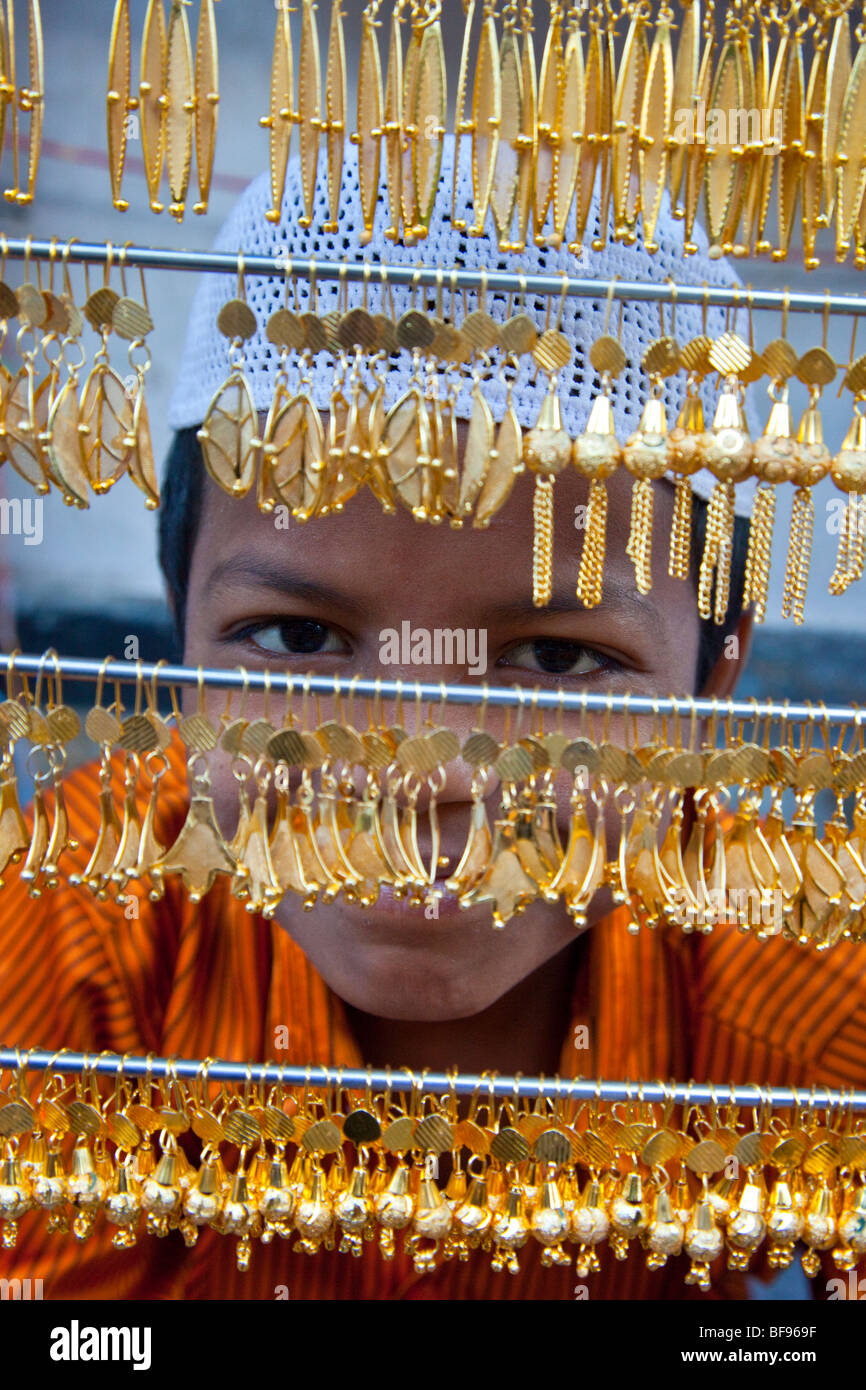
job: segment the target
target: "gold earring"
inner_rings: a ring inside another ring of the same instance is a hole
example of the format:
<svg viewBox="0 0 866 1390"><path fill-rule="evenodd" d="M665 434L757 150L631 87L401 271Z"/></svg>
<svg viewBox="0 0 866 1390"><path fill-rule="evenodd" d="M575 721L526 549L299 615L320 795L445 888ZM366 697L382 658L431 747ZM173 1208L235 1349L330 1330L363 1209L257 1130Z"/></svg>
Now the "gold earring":
<svg viewBox="0 0 866 1390"><path fill-rule="evenodd" d="M191 170L195 127L195 93L191 42L184 0L171 0L166 42L164 128L165 162L169 185L170 201L168 211L179 223L183 217Z"/></svg>
<svg viewBox="0 0 866 1390"><path fill-rule="evenodd" d="M525 435L523 441L523 460L536 476L533 504L534 529L533 548L533 605L541 608L549 603L552 592L554 524L553 493L554 478L568 465L573 443L563 427L559 397L556 391L557 373L571 360L572 350L566 337L557 330L546 330L537 340L532 353L536 366L548 373L548 388L536 423Z"/></svg>
<svg viewBox="0 0 866 1390"><path fill-rule="evenodd" d="M830 473L834 483L847 497L835 568L830 581L830 591L835 594L845 592L850 584L862 577L866 560L866 448L866 415L862 406L866 397L866 354L862 354L848 366L844 384L854 396L853 417L840 449L831 462ZM853 358L855 318L852 333L851 355Z"/></svg>
<svg viewBox="0 0 866 1390"><path fill-rule="evenodd" d="M217 34L212 0L200 0L199 22L195 61L195 140L199 198L193 209L196 214L207 213L215 150L219 96Z"/></svg>
<svg viewBox="0 0 866 1390"><path fill-rule="evenodd" d="M116 210L127 211L130 203L121 196L125 162L129 115L136 107L137 103L131 94L131 44L128 0L116 0L110 41L107 104L107 128L108 158L113 204Z"/></svg>
<svg viewBox="0 0 866 1390"><path fill-rule="evenodd" d="M165 157L165 115L167 103L164 87L167 68L167 51L165 14L162 0L149 0L142 35L138 102L143 161L151 211L160 214L165 206L158 200Z"/></svg>
<svg viewBox="0 0 866 1390"><path fill-rule="evenodd" d="M237 296L222 306L217 321L220 332L230 341L229 356L230 374L211 400L202 426L197 434L206 468L216 483L231 496L244 496L252 486L256 475L257 448L256 413L251 387L244 373L243 343L255 335L257 328L256 316L245 299L243 257L239 252L238 259Z"/></svg>
<svg viewBox="0 0 866 1390"><path fill-rule="evenodd" d="M593 400L585 430L574 440L572 456L577 471L590 481L585 527L576 594L585 607L597 607L602 601L604 567L606 550L607 500L606 479L614 474L623 460L623 452L617 440L611 396L611 385L627 363L621 341L608 333L613 287L613 281L609 289L604 334L591 345L589 356L591 365L601 377L600 393ZM622 318L622 303L620 303L620 331Z"/></svg>

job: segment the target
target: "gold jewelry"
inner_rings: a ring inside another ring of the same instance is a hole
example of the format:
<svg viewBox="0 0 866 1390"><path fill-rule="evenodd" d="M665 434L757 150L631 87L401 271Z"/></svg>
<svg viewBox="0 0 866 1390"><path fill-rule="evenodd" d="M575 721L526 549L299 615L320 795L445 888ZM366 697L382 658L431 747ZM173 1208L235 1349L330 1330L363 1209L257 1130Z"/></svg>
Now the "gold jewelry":
<svg viewBox="0 0 866 1390"><path fill-rule="evenodd" d="M195 140L199 198L194 205L194 212L201 215L207 212L215 149L219 96L217 34L212 0L200 0L199 24L197 38L195 64Z"/></svg>
<svg viewBox="0 0 866 1390"><path fill-rule="evenodd" d="M126 152L128 117L138 104L131 94L131 44L128 0L116 0L110 42L107 105L107 134L109 167L114 207L125 212L130 205L121 195Z"/></svg>
<svg viewBox="0 0 866 1390"><path fill-rule="evenodd" d="M255 408L251 389L243 371L243 342L255 334L257 327L256 319L246 300L243 271L243 256L239 253L237 297L227 302L220 311L217 322L221 332L230 340L229 358L230 374L211 401L202 426L197 435L208 472L221 487L236 496L244 496L255 480L257 444Z"/></svg>

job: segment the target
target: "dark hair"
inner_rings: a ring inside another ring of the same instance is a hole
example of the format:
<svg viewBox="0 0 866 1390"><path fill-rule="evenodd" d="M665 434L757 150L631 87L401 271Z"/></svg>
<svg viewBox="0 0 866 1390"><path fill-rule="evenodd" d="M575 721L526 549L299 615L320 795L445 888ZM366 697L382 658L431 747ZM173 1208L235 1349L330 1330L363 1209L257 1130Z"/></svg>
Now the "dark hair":
<svg viewBox="0 0 866 1390"><path fill-rule="evenodd" d="M192 557L201 511L205 472L195 426L176 431L167 456L159 517L159 560L170 596L179 643L183 645L187 597ZM723 651L726 638L735 630L741 612L748 539L748 521L738 516L734 529L729 605L724 623L716 624L712 618L700 620L700 640L695 683L698 693L704 688L711 672ZM695 496L693 502L690 573L696 585L706 536L707 503Z"/></svg>

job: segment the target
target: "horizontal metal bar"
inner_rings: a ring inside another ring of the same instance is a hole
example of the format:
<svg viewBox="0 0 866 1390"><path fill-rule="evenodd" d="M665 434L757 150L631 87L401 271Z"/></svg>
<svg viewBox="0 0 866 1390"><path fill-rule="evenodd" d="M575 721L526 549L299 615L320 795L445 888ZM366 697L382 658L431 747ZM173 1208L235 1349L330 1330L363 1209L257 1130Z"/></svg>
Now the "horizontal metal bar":
<svg viewBox="0 0 866 1390"><path fill-rule="evenodd" d="M275 1063L251 1064L208 1059L205 1073L205 1061L133 1055L5 1048L0 1049L0 1071L18 1069L40 1071L52 1066L61 1074L91 1073L114 1076L122 1069L127 1077L195 1079L204 1073L208 1080L236 1083L331 1086L340 1085L346 1090L377 1089L405 1093L417 1085L424 1093L491 1094L505 1096L564 1098L582 1100L624 1101L641 1099L653 1103L732 1104L745 1107L765 1103L777 1108L811 1103L819 1109L849 1107L854 1111L866 1111L866 1091L748 1085L732 1086L726 1083L607 1081L603 1080L427 1072L422 1076L405 1069L355 1069L321 1066L292 1066Z"/></svg>
<svg viewBox="0 0 866 1390"><path fill-rule="evenodd" d="M610 294L616 299L702 305L777 310L785 306L793 312L827 312L855 315L866 315L866 294L858 296L745 288L741 285L732 287L602 279L555 274L528 274L494 270L407 265L387 265L362 259L340 262L288 256L284 252L274 256L242 255L243 271L246 276L284 276L289 268L294 276L325 281L339 280L437 288L440 283L450 290L479 290L601 299ZM12 260L33 259L120 266L122 256L124 266L143 269L182 270L238 275L240 260L238 254L129 246L124 250L115 244L71 242L69 250L63 242L16 238L0 242L0 252Z"/></svg>
<svg viewBox="0 0 866 1390"><path fill-rule="evenodd" d="M255 691L308 693L423 702L518 707L572 711L593 711L641 715L668 714L778 720L795 723L816 721L847 725L858 724L866 718L866 709L858 706L831 706L773 701L739 700L683 696L620 695L496 686L418 682L361 677L346 680L325 676L291 674L278 671L245 672L237 668L216 668L63 657L13 654L0 657L0 675L5 670L8 684L10 672L49 679L57 672L64 680L141 682L166 686L198 686Z"/></svg>

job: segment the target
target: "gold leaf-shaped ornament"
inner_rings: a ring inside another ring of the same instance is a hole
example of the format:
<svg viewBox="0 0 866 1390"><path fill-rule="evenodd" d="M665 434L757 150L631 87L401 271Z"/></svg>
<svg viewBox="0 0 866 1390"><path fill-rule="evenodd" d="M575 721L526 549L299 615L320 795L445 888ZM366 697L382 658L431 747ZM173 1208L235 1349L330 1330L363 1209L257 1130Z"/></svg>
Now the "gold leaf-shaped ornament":
<svg viewBox="0 0 866 1390"><path fill-rule="evenodd" d="M423 469L430 457L429 428L426 404L417 388L410 388L394 405L388 413L383 436L388 474L396 495L414 514L419 515L423 497Z"/></svg>
<svg viewBox="0 0 866 1390"><path fill-rule="evenodd" d="M414 123L417 134L414 144L413 177L416 216L412 230L415 237L426 237L433 214L439 183L447 116L447 78L441 24L438 18L425 26L419 52L414 114Z"/></svg>
<svg viewBox="0 0 866 1390"><path fill-rule="evenodd" d="M507 27L502 37L499 53L500 121L490 197L490 204L501 250L511 249L511 229L520 186L521 163L524 158L519 146L523 120L523 85L520 53L513 27Z"/></svg>
<svg viewBox="0 0 866 1390"><path fill-rule="evenodd" d="M660 18L654 37L649 60L646 85L641 106L639 137L639 159L643 236L646 249L652 253L659 248L654 237L667 177L668 154L666 136L671 124L674 77L670 22Z"/></svg>
<svg viewBox="0 0 866 1390"><path fill-rule="evenodd" d="M476 0L464 0L464 23L454 116L454 153L452 175L451 220L455 229L462 231L466 229L466 222L461 210L457 209L457 189L462 150L463 135L472 131L471 122L466 122L466 97L467 93L471 40L476 4Z"/></svg>
<svg viewBox="0 0 866 1390"><path fill-rule="evenodd" d="M486 219L496 162L501 118L501 90L499 60L495 21L492 15L488 15L482 22L475 76L472 110L472 164L474 220L469 233L474 236L482 236Z"/></svg>
<svg viewBox="0 0 866 1390"><path fill-rule="evenodd" d="M838 16L834 24L827 57L823 117L821 124L821 163L823 183L823 214L821 224L829 227L835 208L837 181L837 159L845 98L852 67L851 41L849 21L847 12Z"/></svg>
<svg viewBox="0 0 866 1390"><path fill-rule="evenodd" d="M364 227L360 235L361 245L367 245L372 238L375 215L379 192L381 145L383 133L383 100L381 66L375 25L369 10L365 9L362 19L361 51L359 60L356 129L351 138L358 148L358 165L359 187Z"/></svg>
<svg viewBox="0 0 866 1390"><path fill-rule="evenodd" d="M288 5L277 5L270 76L270 100L268 114L260 118L260 125L269 131L269 158L271 206L265 213L267 221L275 224L280 220L294 119L293 101L294 87L293 52Z"/></svg>
<svg viewBox="0 0 866 1390"><path fill-rule="evenodd" d="M481 391L480 385L476 384L472 394L473 403L463 460L458 503L458 513L463 516L469 515L483 486L494 457L494 424L491 410Z"/></svg>
<svg viewBox="0 0 866 1390"><path fill-rule="evenodd" d="M131 431L133 410L129 393L124 382L104 359L96 361L83 387L80 405L80 414L83 443L83 466L93 491L99 494L107 492L126 470L129 456L129 447L126 441Z"/></svg>
<svg viewBox="0 0 866 1390"><path fill-rule="evenodd" d="M517 476L525 470L522 457L522 431L509 398L504 415L496 430L495 447L490 454L488 465L476 503L473 525L477 528L486 528L494 516L506 502Z"/></svg>
<svg viewBox="0 0 866 1390"><path fill-rule="evenodd" d="M403 164L402 159L403 137L403 61L400 8L395 6L392 13L385 87L385 112L384 135L387 189L391 225L385 229L384 236L395 241L400 235L402 200L401 192Z"/></svg>
<svg viewBox="0 0 866 1390"><path fill-rule="evenodd" d="M7 386L3 406L3 436L2 451L14 470L40 494L49 492L49 463L44 455L41 442L43 419L47 406L48 377L37 383L32 357L28 355L25 362Z"/></svg>
<svg viewBox="0 0 866 1390"><path fill-rule="evenodd" d="M418 221L415 176L418 142L424 133L419 131L414 120L417 92L421 49L425 27L421 22L421 15L419 11L414 13L403 69L401 102L402 120L401 172L400 181L401 212L403 224L403 238L408 246L415 242L414 229Z"/></svg>
<svg viewBox="0 0 866 1390"><path fill-rule="evenodd" d="M855 232L855 227L866 187L866 166L861 159L862 133L866 125L866 44L860 43L847 85L840 124L837 158L836 211L836 258L841 261L848 255Z"/></svg>
<svg viewBox="0 0 866 1390"><path fill-rule="evenodd" d="M194 205L195 214L203 214L207 212L216 141L219 97L218 59L217 36L213 5L214 0L201 0L195 62L195 142L199 195L199 199Z"/></svg>
<svg viewBox="0 0 866 1390"><path fill-rule="evenodd" d="M724 230L729 221L740 174L737 155L739 127L732 128L742 111L748 115L743 44L730 38L722 47L713 81L709 109L710 118L706 125L705 136L708 159L705 196L705 205L708 237L711 247L718 248L722 245Z"/></svg>
<svg viewBox="0 0 866 1390"><path fill-rule="evenodd" d="M332 0L331 19L326 67L325 95L326 99L326 119L323 127L326 139L328 175L329 218L322 229L331 233L338 229L339 203L342 175L347 105L345 44L340 0Z"/></svg>
<svg viewBox="0 0 866 1390"><path fill-rule="evenodd" d="M218 389L211 401L202 426L197 435L207 471L215 482L229 495L242 496L249 491L255 479L257 451L256 426L257 419L250 386L242 370L236 369Z"/></svg>
<svg viewBox="0 0 866 1390"><path fill-rule="evenodd" d="M510 249L523 250L527 243L533 206L538 145L537 111L538 107L538 88L534 46L529 16L525 14L521 52L521 88L522 96L519 173L517 199L517 239Z"/></svg>
<svg viewBox="0 0 866 1390"><path fill-rule="evenodd" d="M641 105L646 88L649 59L646 18L638 12L631 19L618 72L613 104L612 171L615 225L614 234L629 244L636 239L635 229L640 206L640 180L639 161Z"/></svg>
<svg viewBox="0 0 866 1390"><path fill-rule="evenodd" d="M107 129L109 170L114 208L123 211L128 209L128 203L121 195L126 152L127 130L127 118L131 108L131 45L128 0L116 0L110 43L107 101Z"/></svg>
<svg viewBox="0 0 866 1390"><path fill-rule="evenodd" d="M552 9L543 53L538 85L537 146L535 156L535 186L533 211L536 244L544 245L544 230L553 197L557 154L557 121L562 104L561 95L563 79L563 58L561 36L561 7L557 4Z"/></svg>
<svg viewBox="0 0 866 1390"><path fill-rule="evenodd" d="M302 0L301 29L299 60L298 112L302 186L305 210L298 222L303 227L311 227L317 173L321 116L321 66L314 0Z"/></svg>
<svg viewBox="0 0 866 1390"><path fill-rule="evenodd" d="M674 216L684 216L684 207L681 201L686 164L686 152L690 139L694 139L695 111L697 97L700 56L701 18L700 0L690 0L683 4L673 71L673 96L671 106L670 147L668 173L670 203Z"/></svg>
<svg viewBox="0 0 866 1390"><path fill-rule="evenodd" d="M194 128L194 107L193 62L191 42L184 0L172 0L166 43L166 71L164 98L165 159L171 199L169 211L176 220L182 220L192 164Z"/></svg>
<svg viewBox="0 0 866 1390"><path fill-rule="evenodd" d="M579 27L575 26L570 33L565 47L560 109L557 123L560 136L555 167L553 210L554 229L553 246L561 245L565 235L566 226L575 194L580 154L584 136L585 106L585 72L582 37Z"/></svg>
<svg viewBox="0 0 866 1390"><path fill-rule="evenodd" d="M65 503L83 509L89 507L89 485L83 457L80 409L77 378L73 373L69 378L55 400L48 420L46 450L53 475L63 494Z"/></svg>
<svg viewBox="0 0 866 1390"><path fill-rule="evenodd" d="M158 213L164 209L159 197L165 153L165 104L163 100L167 53L165 15L162 0L149 0L143 29L139 86L139 109L142 152L151 210Z"/></svg>

